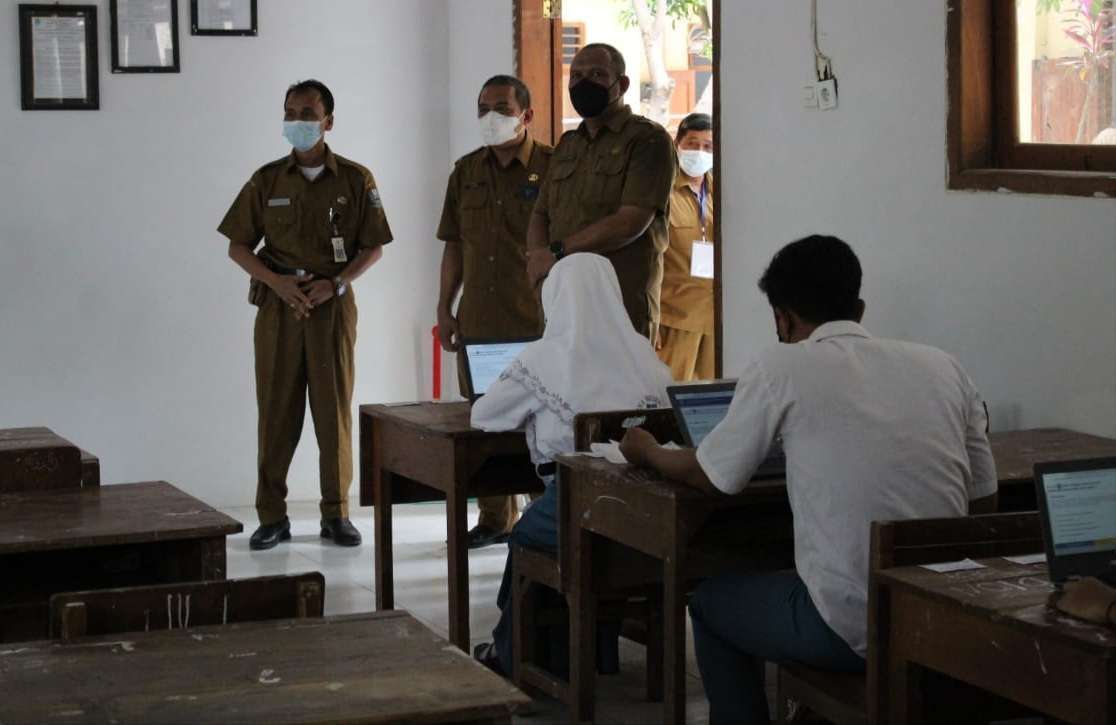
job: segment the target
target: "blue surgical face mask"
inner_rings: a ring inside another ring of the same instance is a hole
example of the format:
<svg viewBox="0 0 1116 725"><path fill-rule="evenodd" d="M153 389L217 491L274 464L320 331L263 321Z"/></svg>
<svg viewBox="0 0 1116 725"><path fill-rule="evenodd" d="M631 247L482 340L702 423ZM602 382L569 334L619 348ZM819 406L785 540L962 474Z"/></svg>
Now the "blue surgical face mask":
<svg viewBox="0 0 1116 725"><path fill-rule="evenodd" d="M314 147L322 137L321 121L283 121L283 135L296 150L304 152Z"/></svg>

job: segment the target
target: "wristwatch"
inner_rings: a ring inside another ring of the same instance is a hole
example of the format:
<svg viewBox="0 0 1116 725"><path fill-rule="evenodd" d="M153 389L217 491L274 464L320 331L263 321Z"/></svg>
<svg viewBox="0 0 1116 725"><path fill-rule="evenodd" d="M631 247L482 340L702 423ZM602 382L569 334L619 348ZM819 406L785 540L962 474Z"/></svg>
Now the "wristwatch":
<svg viewBox="0 0 1116 725"><path fill-rule="evenodd" d="M564 243L560 240L549 243L549 251L554 255L556 260L562 259L566 253Z"/></svg>
<svg viewBox="0 0 1116 725"><path fill-rule="evenodd" d="M332 280L336 297L341 297L346 293L348 286L342 279L340 276L336 276Z"/></svg>

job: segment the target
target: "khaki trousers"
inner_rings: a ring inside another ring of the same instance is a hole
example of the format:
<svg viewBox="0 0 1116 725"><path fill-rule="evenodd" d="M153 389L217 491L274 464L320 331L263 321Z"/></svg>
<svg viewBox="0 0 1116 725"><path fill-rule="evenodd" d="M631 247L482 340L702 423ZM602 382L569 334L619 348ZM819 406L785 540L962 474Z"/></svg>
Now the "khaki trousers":
<svg viewBox="0 0 1116 725"><path fill-rule="evenodd" d="M518 518L518 508L515 496L492 496L477 498L479 513L477 525L487 527L498 532L507 532L511 530ZM456 355L460 394L464 397L468 397L469 392L466 380L464 359L465 355L463 350Z"/></svg>
<svg viewBox="0 0 1116 725"><path fill-rule="evenodd" d="M299 321L277 295L268 290L257 314L254 335L256 383L258 410L258 477L256 506L261 524L277 523L286 515L287 473L303 428L307 394L319 450L320 508L323 519L348 516L348 493L353 473L351 437L351 402L354 380L354 350L356 335L357 309L352 293L331 299L310 312L310 317Z"/></svg>
<svg viewBox="0 0 1116 725"><path fill-rule="evenodd" d="M712 380L715 375L715 336L702 333L661 326L659 330L661 346L657 352L661 360L670 367L673 378L677 381L702 380Z"/></svg>

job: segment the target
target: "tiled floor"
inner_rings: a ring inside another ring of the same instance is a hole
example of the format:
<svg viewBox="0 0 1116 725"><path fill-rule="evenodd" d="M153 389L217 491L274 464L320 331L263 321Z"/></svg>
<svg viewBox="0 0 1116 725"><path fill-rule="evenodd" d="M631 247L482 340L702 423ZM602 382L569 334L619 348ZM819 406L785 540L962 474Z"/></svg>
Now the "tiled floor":
<svg viewBox="0 0 1116 725"><path fill-rule="evenodd" d="M293 504L288 508L292 526L292 541L265 552L251 552L247 540L257 524L253 508L227 509L226 513L244 522L245 532L228 540L228 574L234 578L321 570L326 580L325 610L327 614L355 613L374 609L371 509L355 509L352 518L365 540L359 548L341 548L319 538L318 513L316 504ZM448 637L445 526L444 506L439 503L397 506L393 515L396 603L443 637ZM660 722L662 706L643 701L644 648L621 639L621 674L598 678L597 722L616 724ZM473 644L489 640L497 615L495 599L507 551L506 546L494 546L470 552L470 619ZM708 711L689 643L687 694L687 722L707 723ZM518 724L541 725L565 722L565 709L555 701L541 700L533 713L515 719ZM470 523L476 520L475 507L470 506Z"/></svg>

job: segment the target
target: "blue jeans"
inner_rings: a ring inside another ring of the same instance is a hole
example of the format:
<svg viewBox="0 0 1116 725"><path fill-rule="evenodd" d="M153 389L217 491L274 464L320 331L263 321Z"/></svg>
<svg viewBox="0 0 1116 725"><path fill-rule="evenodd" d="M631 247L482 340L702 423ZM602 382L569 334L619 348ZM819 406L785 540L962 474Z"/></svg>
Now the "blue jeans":
<svg viewBox="0 0 1116 725"><path fill-rule="evenodd" d="M508 675L512 674L513 658L512 650L513 636L512 606L510 601L512 584L512 552L517 545L556 554L558 541L557 518L557 491L551 476L543 480L546 484L545 492L528 506L514 527L508 540L509 552L497 598L497 605L502 612L493 633L494 644L503 670Z"/></svg>
<svg viewBox="0 0 1116 725"><path fill-rule="evenodd" d="M703 582L692 597L689 605L698 665L710 707L710 725L770 722L764 687L764 661L782 662L793 661L821 669L849 672L864 672L865 662L822 619L797 572L785 572L723 575Z"/></svg>

